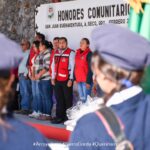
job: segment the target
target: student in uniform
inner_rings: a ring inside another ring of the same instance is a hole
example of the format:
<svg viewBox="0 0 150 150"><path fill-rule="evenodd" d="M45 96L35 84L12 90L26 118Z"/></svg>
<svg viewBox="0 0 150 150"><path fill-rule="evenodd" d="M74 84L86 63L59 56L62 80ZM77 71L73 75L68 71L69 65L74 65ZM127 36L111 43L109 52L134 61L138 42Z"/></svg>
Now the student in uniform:
<svg viewBox="0 0 150 150"><path fill-rule="evenodd" d="M52 120L52 123L57 124L64 122L67 119L66 114L66 110L71 107L72 107L73 95L73 89L74 63L74 59L75 55L74 51L69 48L68 47L68 42L66 38L65 37L61 37L60 39L59 37L59 48L60 49L56 50L54 57L54 69L52 69L52 74L54 75L52 78L52 84L54 85L55 95L57 103L56 108L56 118Z"/></svg>
<svg viewBox="0 0 150 150"><path fill-rule="evenodd" d="M80 99L83 103L86 102L88 94L89 95L91 95L92 83L92 73L90 65L91 65L91 59L92 53L89 47L90 46L90 42L87 38L83 38L80 43L80 48L76 51L75 60L75 72L74 70L75 80L76 82L78 87L78 91Z"/></svg>
<svg viewBox="0 0 150 150"><path fill-rule="evenodd" d="M5 53L1 47L0 50L0 56L2 61L0 61L0 149L3 150L49 150L49 146L38 146L35 142L42 143L48 144L46 140L38 131L22 122L15 118L12 113L8 112L8 110L6 109L9 102L13 96L11 89L6 89L8 84L10 75L10 71L8 71L12 68L16 68L22 56L21 51L21 50L18 45L13 42L9 40L4 36L0 34L0 44L5 43L8 45L5 48Z"/></svg>
<svg viewBox="0 0 150 150"><path fill-rule="evenodd" d="M149 132L150 124L150 95L145 95L142 89L139 85L145 66L150 64L150 43L145 39L137 34L132 32L128 29L114 25L110 24L109 25L105 25L98 28L93 31L92 38L96 48L97 52L93 55L92 60L92 69L96 80L99 85L105 93L104 97L104 101L105 105L111 108L119 119L118 119L123 130L124 127L124 132L127 140L130 141L130 149L141 150L150 150L150 130ZM79 119L75 128L71 136L70 143L80 143L79 147L74 145L70 146L70 150L82 150L86 149L91 150L116 150L116 144L114 140L114 135L108 125L104 117L100 114L98 110L94 112L86 115ZM123 147L119 149L119 150L123 150ZM120 128L116 128L116 132L117 130ZM90 143L86 145L85 143Z"/></svg>

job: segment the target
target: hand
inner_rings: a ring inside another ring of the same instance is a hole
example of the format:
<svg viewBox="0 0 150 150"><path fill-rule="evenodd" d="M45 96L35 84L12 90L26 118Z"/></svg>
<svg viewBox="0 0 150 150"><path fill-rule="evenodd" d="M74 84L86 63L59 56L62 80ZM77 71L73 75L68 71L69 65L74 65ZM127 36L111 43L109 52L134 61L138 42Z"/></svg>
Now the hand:
<svg viewBox="0 0 150 150"><path fill-rule="evenodd" d="M74 81L74 85L78 84L76 83L78 82Z"/></svg>
<svg viewBox="0 0 150 150"><path fill-rule="evenodd" d="M67 84L67 87L71 87L73 82L70 80L69 80Z"/></svg>
<svg viewBox="0 0 150 150"><path fill-rule="evenodd" d="M90 89L91 85L90 84L86 84L86 89Z"/></svg>
<svg viewBox="0 0 150 150"><path fill-rule="evenodd" d="M40 78L40 75L38 74L36 74L34 79L37 80L41 79Z"/></svg>
<svg viewBox="0 0 150 150"><path fill-rule="evenodd" d="M52 79L51 82L54 87L55 85L55 79Z"/></svg>

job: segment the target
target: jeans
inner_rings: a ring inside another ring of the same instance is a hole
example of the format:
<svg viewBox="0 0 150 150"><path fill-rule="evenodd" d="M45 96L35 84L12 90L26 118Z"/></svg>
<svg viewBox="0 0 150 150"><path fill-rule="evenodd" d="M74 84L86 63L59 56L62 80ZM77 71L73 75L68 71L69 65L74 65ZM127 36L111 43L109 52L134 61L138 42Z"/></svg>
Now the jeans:
<svg viewBox="0 0 150 150"><path fill-rule="evenodd" d="M39 82L40 81L32 80L32 90L33 100L32 105L33 111L39 112L37 111L42 112L43 111L42 104L42 100L39 88L39 84L38 86Z"/></svg>
<svg viewBox="0 0 150 150"><path fill-rule="evenodd" d="M87 89L86 87L86 83L84 82L79 82L77 83L78 87L78 91L80 100L85 103L87 99L87 96L90 95L91 95L92 85L92 83L90 89Z"/></svg>
<svg viewBox="0 0 150 150"><path fill-rule="evenodd" d="M42 103L43 111L41 111L45 114L47 114L51 115L52 108L53 106L53 102L52 98L53 92L52 94L53 90L52 88L51 81L49 80L40 80L38 85L39 87L41 97L42 101L41 99Z"/></svg>
<svg viewBox="0 0 150 150"><path fill-rule="evenodd" d="M21 99L21 109L26 110L30 110L31 108L32 96L31 81L32 80L27 79L22 75L20 75L19 78L20 91Z"/></svg>

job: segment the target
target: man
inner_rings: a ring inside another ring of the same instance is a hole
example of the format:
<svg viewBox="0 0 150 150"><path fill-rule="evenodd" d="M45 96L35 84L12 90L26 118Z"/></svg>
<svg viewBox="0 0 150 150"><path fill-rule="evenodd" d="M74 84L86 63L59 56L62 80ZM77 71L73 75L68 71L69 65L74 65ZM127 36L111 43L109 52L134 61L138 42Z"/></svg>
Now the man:
<svg viewBox="0 0 150 150"><path fill-rule="evenodd" d="M75 55L74 51L69 48L68 47L68 42L66 38L65 37L61 37L59 40L59 49L55 51L54 58L53 64L54 62L54 67L52 70L52 74L55 76L52 76L52 83L54 86L55 94L57 103L56 108L56 118L51 122L56 124L64 122L67 119L66 114L66 110L72 106L73 96L73 82L74 64L74 59ZM55 69L55 73L54 71Z"/></svg>
<svg viewBox="0 0 150 150"><path fill-rule="evenodd" d="M29 78L28 77L28 71L27 66L26 66L30 51L29 48L30 50L30 42L28 40L24 39L23 39L21 43L21 45L23 52L23 58L19 66L18 74L19 76L20 93L21 97L21 109L20 113L27 114L30 112L28 111L32 108L30 107L31 105L32 95L31 86L31 82Z"/></svg>

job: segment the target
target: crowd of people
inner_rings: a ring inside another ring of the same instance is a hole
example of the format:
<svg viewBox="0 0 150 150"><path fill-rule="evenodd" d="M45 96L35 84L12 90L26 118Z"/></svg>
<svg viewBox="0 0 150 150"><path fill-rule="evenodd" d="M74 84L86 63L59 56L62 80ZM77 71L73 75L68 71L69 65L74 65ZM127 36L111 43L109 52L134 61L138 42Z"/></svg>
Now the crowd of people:
<svg viewBox="0 0 150 150"><path fill-rule="evenodd" d="M73 106L73 85L77 85L76 86L78 90L79 98L85 104L88 95L91 95L93 85L92 72L90 67L91 63L92 52L90 49L90 43L89 39L85 38L81 39L80 45L78 50L73 50L68 47L68 42L66 37L55 37L52 43L46 40L44 35L40 33L36 33L36 36L31 44L27 39L23 39L20 44L22 48L23 52L23 58L20 62L17 73L17 68L12 68L12 75L14 79L10 78L10 86L15 83L14 90L17 88L17 78L19 82L19 86L17 94L20 93L20 98L15 104L14 102L17 98L14 99L13 104L13 109L21 109L15 113L28 115L31 117L41 120L49 120L55 124L62 123L67 120L66 111L69 108ZM53 109L54 104L56 104L56 108ZM52 110L56 111L52 114ZM16 107L18 102L19 106ZM55 116L51 115L55 113Z"/></svg>

